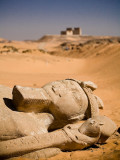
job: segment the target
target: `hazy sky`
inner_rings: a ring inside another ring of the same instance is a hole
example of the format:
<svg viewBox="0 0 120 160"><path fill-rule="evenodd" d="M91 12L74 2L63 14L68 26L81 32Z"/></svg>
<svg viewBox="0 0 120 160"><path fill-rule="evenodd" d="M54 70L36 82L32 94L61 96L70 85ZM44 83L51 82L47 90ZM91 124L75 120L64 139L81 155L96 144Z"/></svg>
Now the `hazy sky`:
<svg viewBox="0 0 120 160"><path fill-rule="evenodd" d="M0 0L0 37L5 38L11 40L19 40L34 39L38 39L45 34L59 34L61 30L65 30L66 27L81 27L84 35L111 35L120 36L120 0Z"/></svg>

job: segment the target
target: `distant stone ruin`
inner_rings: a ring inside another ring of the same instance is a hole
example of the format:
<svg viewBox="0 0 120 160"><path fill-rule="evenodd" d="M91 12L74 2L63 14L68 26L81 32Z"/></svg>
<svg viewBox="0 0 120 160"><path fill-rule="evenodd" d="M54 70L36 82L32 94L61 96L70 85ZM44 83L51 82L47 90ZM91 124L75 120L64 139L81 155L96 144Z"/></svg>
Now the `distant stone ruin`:
<svg viewBox="0 0 120 160"><path fill-rule="evenodd" d="M66 31L61 31L61 35L82 35L82 33L81 28L73 28L75 29L70 28L66 28Z"/></svg>

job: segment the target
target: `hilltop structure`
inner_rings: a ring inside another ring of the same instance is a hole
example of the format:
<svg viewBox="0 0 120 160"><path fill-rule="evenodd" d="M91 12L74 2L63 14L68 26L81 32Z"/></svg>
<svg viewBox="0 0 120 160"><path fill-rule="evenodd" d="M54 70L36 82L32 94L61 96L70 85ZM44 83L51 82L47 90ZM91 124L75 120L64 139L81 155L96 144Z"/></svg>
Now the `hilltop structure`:
<svg viewBox="0 0 120 160"><path fill-rule="evenodd" d="M66 31L61 31L61 35L82 35L82 33L81 28L73 28L75 29L70 28L66 28Z"/></svg>

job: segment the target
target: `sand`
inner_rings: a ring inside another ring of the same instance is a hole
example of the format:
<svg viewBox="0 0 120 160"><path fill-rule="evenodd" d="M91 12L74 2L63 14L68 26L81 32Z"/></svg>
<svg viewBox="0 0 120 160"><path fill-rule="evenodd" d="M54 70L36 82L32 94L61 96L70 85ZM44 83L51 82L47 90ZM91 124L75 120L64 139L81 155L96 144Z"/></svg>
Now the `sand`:
<svg viewBox="0 0 120 160"><path fill-rule="evenodd" d="M0 44L0 51L4 50L3 46L7 45L17 47L19 50L16 52L4 52L0 54L0 84L12 87L15 85L27 86L36 87L40 87L45 84L52 81L59 80L67 78L73 78L86 81L88 80L92 81L98 85L98 89L94 93L99 96L103 100L104 104L104 109L100 111L101 114L110 117L116 123L119 128L120 126L120 44L109 44L109 46L103 44L104 47L99 48L99 52L104 54L97 56L94 54L96 49L93 44L90 45L90 53L87 51L85 55L80 58L77 57L78 53L74 53L75 58L71 58L68 54L64 57L59 54L51 55L46 52L44 53L38 50L40 44L37 42L14 42L8 43L8 42ZM109 139L107 143L103 145L98 148L91 148L87 150L70 152L66 152L49 159L51 160L75 159L106 159L111 156L113 159L117 159L118 154L120 154L120 139L117 140L117 146L115 143L117 139ZM29 53L22 53L22 51L29 49L33 51Z"/></svg>

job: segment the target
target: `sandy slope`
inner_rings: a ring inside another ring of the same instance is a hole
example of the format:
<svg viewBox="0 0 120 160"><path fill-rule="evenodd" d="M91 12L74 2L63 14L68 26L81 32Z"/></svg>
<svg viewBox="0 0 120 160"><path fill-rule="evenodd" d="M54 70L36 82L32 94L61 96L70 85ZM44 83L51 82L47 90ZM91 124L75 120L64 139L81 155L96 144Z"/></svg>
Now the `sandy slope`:
<svg viewBox="0 0 120 160"><path fill-rule="evenodd" d="M82 80L90 80L94 82L98 85L98 89L95 91L97 95L101 97L105 105L104 110L101 110L101 114L108 116L115 121L120 128L120 49L120 44L112 44L112 46L106 45L106 47L99 48L99 52L104 53L99 56L89 56L96 53L92 43L90 50L86 54L87 58L84 57L80 59L78 58L70 58L66 57L52 56L48 54L44 54L40 52L32 50L32 53L28 53L24 54L20 53L5 53L0 54L0 84L12 87L17 84L19 85L26 86L40 87L41 86L48 82L68 78L74 78ZM104 145L99 148L94 148L83 151L78 151L70 153L63 153L53 158L50 158L51 160L56 159L93 159L91 158L98 159L103 159L107 159L108 155L112 151L111 156L116 159L116 153L118 156L120 149L120 140L117 139L118 144L115 145L116 139L110 139L107 144ZM19 42L14 42L9 45L14 45L15 47L27 49L32 48L30 49L35 49L39 45L36 43L33 44L32 42L27 43L23 42L17 43ZM0 44L1 48L5 44Z"/></svg>

